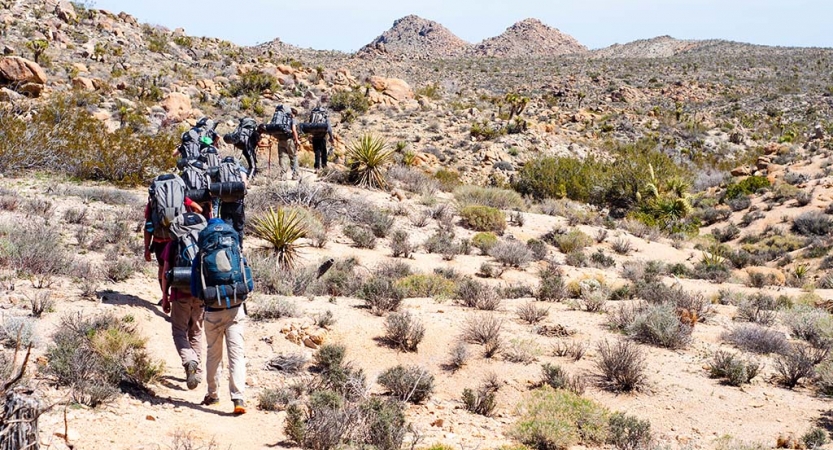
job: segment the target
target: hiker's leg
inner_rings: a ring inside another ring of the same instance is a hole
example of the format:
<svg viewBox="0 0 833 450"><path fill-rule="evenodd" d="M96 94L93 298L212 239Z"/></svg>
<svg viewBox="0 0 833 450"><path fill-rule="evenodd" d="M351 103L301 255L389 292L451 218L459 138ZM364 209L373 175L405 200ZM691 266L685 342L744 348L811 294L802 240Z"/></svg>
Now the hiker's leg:
<svg viewBox="0 0 833 450"><path fill-rule="evenodd" d="M242 306L228 311L234 313L231 323L226 330L226 341L228 349L230 378L229 376L229 388L232 400L238 399L243 400L245 387L246 375L246 364L244 350L244 343L245 313Z"/></svg>
<svg viewBox="0 0 833 450"><path fill-rule="evenodd" d="M190 308L189 335L188 335L191 348L196 355L196 360L198 364L197 374L202 374L202 356L204 344L203 327L204 329L204 312L203 303L200 299L193 297L189 297L190 301Z"/></svg>
<svg viewBox="0 0 833 450"><path fill-rule="evenodd" d="M290 154L292 173L293 177L297 178L299 165L298 162L298 152L300 149L296 147L294 143L288 143L288 147L290 150Z"/></svg>
<svg viewBox="0 0 833 450"><path fill-rule="evenodd" d="M314 169L318 169L322 168L322 162L326 159L325 151L322 151L322 147L323 139L313 138L312 142L314 154ZM324 161L324 166L327 164Z"/></svg>
<svg viewBox="0 0 833 450"><path fill-rule="evenodd" d="M192 348L191 331L190 327L191 317L191 305L190 298L187 297L182 299L178 299L171 302L171 314L170 312L173 339L175 347L180 357L183 366L190 361L195 361L199 362L200 358L199 353Z"/></svg>
<svg viewBox="0 0 833 450"><path fill-rule="evenodd" d="M278 163L281 179L286 174L286 170L284 162L284 156L288 156L288 140L284 139L280 139L278 142Z"/></svg>
<svg viewBox="0 0 833 450"><path fill-rule="evenodd" d="M243 201L240 201L236 203L235 202L234 213L232 216L232 226L239 235L241 246L244 240L245 218L245 207Z"/></svg>
<svg viewBox="0 0 833 450"><path fill-rule="evenodd" d="M206 375L208 390L208 395L216 397L218 392L218 386L220 381L219 367L223 354L223 344L225 332L223 316L224 311L206 311L204 318L204 325L207 349L206 366Z"/></svg>
<svg viewBox="0 0 833 450"><path fill-rule="evenodd" d="M243 150L243 155L246 161L248 168L248 176L250 180L254 177L256 170L256 164L251 151L247 150Z"/></svg>

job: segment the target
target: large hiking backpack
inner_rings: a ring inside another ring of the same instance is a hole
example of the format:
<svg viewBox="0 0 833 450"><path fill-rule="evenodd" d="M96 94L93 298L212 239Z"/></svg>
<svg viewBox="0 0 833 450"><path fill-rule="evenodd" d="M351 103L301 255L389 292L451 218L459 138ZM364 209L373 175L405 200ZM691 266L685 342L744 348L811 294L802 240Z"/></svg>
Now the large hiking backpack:
<svg viewBox="0 0 833 450"><path fill-rule="evenodd" d="M178 149L181 159L188 161L198 159L200 156L200 150L201 146L200 139L202 136L203 130L199 128L193 127L181 135L181 143Z"/></svg>
<svg viewBox="0 0 833 450"><path fill-rule="evenodd" d="M211 181L208 173L205 169L204 163L200 161L192 161L184 167L181 176L186 186L186 196L194 201L202 203L210 200L210 194L209 192Z"/></svg>
<svg viewBox="0 0 833 450"><path fill-rule="evenodd" d="M254 118L245 117L245 118L240 119L238 126L232 133L226 134L223 138L225 142L233 145L237 148L245 152L254 151L259 140L259 134L257 130L258 125Z"/></svg>
<svg viewBox="0 0 833 450"><path fill-rule="evenodd" d="M221 159L218 151L215 146L211 145L212 146L204 146L201 150L199 161L203 162L207 168L211 168L219 166Z"/></svg>
<svg viewBox="0 0 833 450"><path fill-rule="evenodd" d="M229 308L240 305L254 289L254 285L250 270L240 248L239 236L232 226L220 221L214 221L199 233L198 244L200 251L194 269L199 278L192 281L192 294L203 300L206 306L210 308Z"/></svg>
<svg viewBox="0 0 833 450"><path fill-rule="evenodd" d="M186 212L176 218L170 227L170 231L175 241L176 257L173 266L166 275L171 286L178 289L187 289L190 287L192 264L199 252L198 242L199 234L206 226L206 222L203 216L196 213Z"/></svg>
<svg viewBox="0 0 833 450"><path fill-rule="evenodd" d="M146 228L154 237L165 240L171 239L169 228L176 218L176 217L186 212L184 203L186 186L183 180L175 174L167 174L158 176L154 179L149 188L149 204L150 220L146 227L149 225L149 229Z"/></svg>
<svg viewBox="0 0 833 450"><path fill-rule="evenodd" d="M329 129L329 119L327 110L321 107L316 107L311 112L308 118L308 122L300 124L299 127L303 133L313 135L313 137L322 137L326 135Z"/></svg>
<svg viewBox="0 0 833 450"><path fill-rule="evenodd" d="M290 111L286 111L282 105L278 105L270 121L270 123L265 125L265 133L276 136L282 139L286 139L292 136L292 126L293 120Z"/></svg>
<svg viewBox="0 0 833 450"><path fill-rule="evenodd" d="M247 192L240 168L240 166L234 157L225 157L221 163L217 172L216 183L212 183L210 187L211 195L220 199L224 202L231 202L238 201L244 198Z"/></svg>

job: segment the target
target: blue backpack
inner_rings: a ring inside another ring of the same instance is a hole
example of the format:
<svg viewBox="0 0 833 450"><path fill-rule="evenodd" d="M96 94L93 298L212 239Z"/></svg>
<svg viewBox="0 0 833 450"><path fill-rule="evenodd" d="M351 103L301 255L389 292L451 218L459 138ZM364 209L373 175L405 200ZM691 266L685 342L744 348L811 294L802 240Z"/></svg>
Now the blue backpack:
<svg viewBox="0 0 833 450"><path fill-rule="evenodd" d="M205 228L199 234L198 241L199 253L195 259L192 268L191 287L192 295L201 299L208 308L219 309L236 307L243 303L254 288L251 272L246 260L242 255L238 233L231 226L218 219L212 219Z"/></svg>

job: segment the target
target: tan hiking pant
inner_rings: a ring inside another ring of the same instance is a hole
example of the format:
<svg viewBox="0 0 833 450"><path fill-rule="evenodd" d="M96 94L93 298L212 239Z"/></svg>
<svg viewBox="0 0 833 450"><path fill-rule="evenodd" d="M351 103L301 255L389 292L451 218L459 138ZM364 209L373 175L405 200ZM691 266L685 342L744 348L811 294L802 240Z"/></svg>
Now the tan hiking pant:
<svg viewBox="0 0 833 450"><path fill-rule="evenodd" d="M201 356L203 349L203 301L190 296L184 296L180 299L171 301L171 318L173 341L184 367L190 361L196 361L198 366L197 373L202 374Z"/></svg>
<svg viewBox="0 0 833 450"><path fill-rule="evenodd" d="M281 176L285 175L289 169L286 169L284 165L284 160L283 156L286 155L289 160L293 176L298 174L298 161L297 150L293 141L289 139L280 139L278 142L278 160Z"/></svg>
<svg viewBox="0 0 833 450"><path fill-rule="evenodd" d="M206 365L208 392L210 396L218 396L218 388L220 381L220 372L219 368L223 355L223 347L224 339L228 354L229 389L232 400L239 399L243 401L246 377L243 334L245 321L245 313L242 306L232 309L217 311L205 311L204 323L207 345L207 360Z"/></svg>

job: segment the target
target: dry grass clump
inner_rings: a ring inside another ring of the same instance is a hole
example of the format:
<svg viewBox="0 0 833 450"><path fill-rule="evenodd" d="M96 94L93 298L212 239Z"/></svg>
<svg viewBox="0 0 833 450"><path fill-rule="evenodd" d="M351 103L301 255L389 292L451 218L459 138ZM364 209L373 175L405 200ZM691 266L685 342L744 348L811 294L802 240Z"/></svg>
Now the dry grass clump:
<svg viewBox="0 0 833 450"><path fill-rule="evenodd" d="M597 344L597 350L599 354L599 360L595 363L598 377L604 386L611 390L628 392L641 389L645 386L647 379L645 354L635 343L625 340L619 340L613 343L606 340Z"/></svg>
<svg viewBox="0 0 833 450"><path fill-rule="evenodd" d="M388 315L385 321L385 340L395 347L403 351L410 352L416 352L419 344L422 340L425 334L425 328L421 321L417 318L409 311L392 313Z"/></svg>
<svg viewBox="0 0 833 450"><path fill-rule="evenodd" d="M485 346L485 354L488 359L493 356L500 350L502 345L501 334L503 323L496 315L488 313L473 314L464 322L462 330L462 339L466 342L474 344L479 344Z"/></svg>

